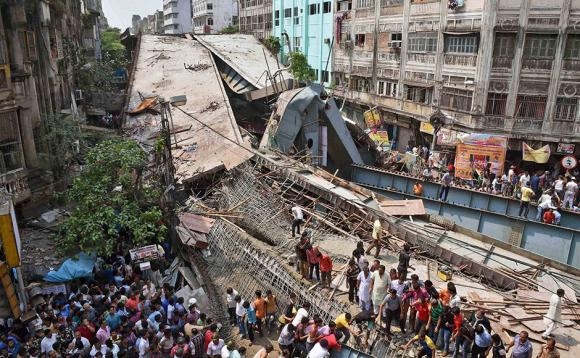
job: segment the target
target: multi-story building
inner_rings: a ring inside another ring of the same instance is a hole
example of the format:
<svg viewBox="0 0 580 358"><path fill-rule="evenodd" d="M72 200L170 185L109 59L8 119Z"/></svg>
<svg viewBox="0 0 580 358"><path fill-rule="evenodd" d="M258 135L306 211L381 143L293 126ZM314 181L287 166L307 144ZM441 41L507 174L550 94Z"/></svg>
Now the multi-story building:
<svg viewBox="0 0 580 358"><path fill-rule="evenodd" d="M279 39L282 45L281 52L281 57L284 63L290 51L297 51L303 53L307 57L308 63L313 69L314 81L322 83L329 84L331 79L332 65L331 51L333 39L333 1L317 0L308 1L300 0L273 0L273 35Z"/></svg>
<svg viewBox="0 0 580 358"><path fill-rule="evenodd" d="M417 132L419 122L428 120L439 108L448 116L447 125L452 128L470 132L494 132L509 135L511 148L520 148L518 140L553 142L577 142L580 138L580 112L577 107L580 94L580 35L576 30L580 21L580 0L466 0L457 8L458 1L392 0L338 0L335 24L334 73L335 95L346 98L353 119L361 118L361 112L377 105L381 110L391 136L398 142L398 148L404 148Z"/></svg>
<svg viewBox="0 0 580 358"><path fill-rule="evenodd" d="M192 14L191 9L191 0L163 0L164 28L164 34L181 34L191 32L192 28L192 23L191 18Z"/></svg>
<svg viewBox="0 0 580 358"><path fill-rule="evenodd" d="M101 22L101 16L103 13L101 0L83 0L82 12L86 20L83 33L83 45L85 49L89 54L93 55L96 60L101 60L102 55L101 50L101 43L100 34L102 25Z"/></svg>
<svg viewBox="0 0 580 358"><path fill-rule="evenodd" d="M154 33L157 34L163 34L164 32L164 16L163 11L159 10L155 12L154 17L155 21L154 26Z"/></svg>
<svg viewBox="0 0 580 358"><path fill-rule="evenodd" d="M272 35L272 0L240 0L239 19L239 27L240 33L253 35L259 39L264 39Z"/></svg>
<svg viewBox="0 0 580 358"><path fill-rule="evenodd" d="M134 34L138 34L140 31L141 25L141 16L139 15L132 15L132 19L131 32Z"/></svg>
<svg viewBox="0 0 580 358"><path fill-rule="evenodd" d="M238 0L192 0L192 6L193 14L192 18L193 32L199 34L212 34L219 33L223 28L238 24Z"/></svg>

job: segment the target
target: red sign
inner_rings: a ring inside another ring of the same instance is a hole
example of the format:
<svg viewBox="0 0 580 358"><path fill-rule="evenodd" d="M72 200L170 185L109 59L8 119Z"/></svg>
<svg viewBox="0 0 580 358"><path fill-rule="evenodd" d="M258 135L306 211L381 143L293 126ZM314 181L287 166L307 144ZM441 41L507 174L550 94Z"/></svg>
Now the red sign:
<svg viewBox="0 0 580 358"><path fill-rule="evenodd" d="M564 156L561 160L561 164L563 168L568 169L573 169L578 165L577 160L574 156L570 155L566 155L568 156Z"/></svg>

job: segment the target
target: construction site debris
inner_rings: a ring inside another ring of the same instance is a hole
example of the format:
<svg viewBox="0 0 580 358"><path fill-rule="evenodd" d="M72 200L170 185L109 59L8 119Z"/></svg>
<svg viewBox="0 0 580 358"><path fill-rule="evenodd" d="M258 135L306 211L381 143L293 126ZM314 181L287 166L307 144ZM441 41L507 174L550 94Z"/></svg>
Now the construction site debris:
<svg viewBox="0 0 580 358"><path fill-rule="evenodd" d="M208 69L212 67L210 64L204 63L200 63L192 65L186 64L184 62L184 65L185 69L193 71L202 71Z"/></svg>
<svg viewBox="0 0 580 358"><path fill-rule="evenodd" d="M211 101L208 106L201 110L201 113L210 112L212 112L216 110L220 107L219 103L215 101Z"/></svg>

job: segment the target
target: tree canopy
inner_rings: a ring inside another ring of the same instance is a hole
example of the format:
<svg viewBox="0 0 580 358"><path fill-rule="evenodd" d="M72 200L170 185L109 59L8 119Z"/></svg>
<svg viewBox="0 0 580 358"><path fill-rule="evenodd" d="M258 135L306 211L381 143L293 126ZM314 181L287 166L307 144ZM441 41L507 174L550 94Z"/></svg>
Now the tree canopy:
<svg viewBox="0 0 580 358"><path fill-rule="evenodd" d="M307 59L305 55L299 52L292 52L290 55L290 72L296 80L300 81L311 80L314 78L311 66L308 64Z"/></svg>
<svg viewBox="0 0 580 358"><path fill-rule="evenodd" d="M66 252L82 251L107 256L115 251L119 242L132 246L138 246L161 241L167 232L159 202L162 194L156 181L146 178L143 174L147 166L147 155L135 141L116 138L101 142L89 150L86 156L86 166L64 194L65 199L74 207L69 218L61 225L61 236L63 248Z"/></svg>

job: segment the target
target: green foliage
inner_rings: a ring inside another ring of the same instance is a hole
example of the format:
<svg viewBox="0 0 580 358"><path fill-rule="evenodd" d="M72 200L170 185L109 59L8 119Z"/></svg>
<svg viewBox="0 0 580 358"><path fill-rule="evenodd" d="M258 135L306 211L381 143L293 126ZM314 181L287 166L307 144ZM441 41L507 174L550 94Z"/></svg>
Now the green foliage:
<svg viewBox="0 0 580 358"><path fill-rule="evenodd" d="M220 30L220 34L234 34L239 32L239 27L236 25L230 25L228 26L221 29L223 30Z"/></svg>
<svg viewBox="0 0 580 358"><path fill-rule="evenodd" d="M295 79L299 81L305 81L314 79L313 73L312 69L308 63L305 55L299 52L292 52L290 55L290 72Z"/></svg>
<svg viewBox="0 0 580 358"><path fill-rule="evenodd" d="M79 177L75 178L70 188L64 194L64 198L75 207L70 216L61 226L62 247L66 253L80 250L101 255L110 255L116 248L121 236L125 245L138 246L158 242L163 239L167 231L163 218L163 212L158 204L162 194L156 183L143 178L142 173L147 167L148 159L146 154L135 141L117 138L101 142L89 150L86 156L86 165Z"/></svg>
<svg viewBox="0 0 580 358"><path fill-rule="evenodd" d="M278 38L274 36L271 36L263 40L264 45L268 48L273 55L277 55L280 51L281 49L281 44L279 38Z"/></svg>

